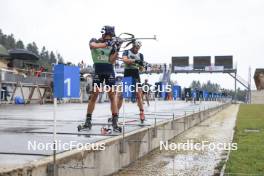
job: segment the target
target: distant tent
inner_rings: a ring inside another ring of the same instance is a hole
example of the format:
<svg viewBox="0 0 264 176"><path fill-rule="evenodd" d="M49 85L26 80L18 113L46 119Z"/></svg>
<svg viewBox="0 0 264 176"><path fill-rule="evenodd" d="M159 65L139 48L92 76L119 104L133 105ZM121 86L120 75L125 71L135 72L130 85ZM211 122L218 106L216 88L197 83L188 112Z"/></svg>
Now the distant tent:
<svg viewBox="0 0 264 176"><path fill-rule="evenodd" d="M5 47L0 44L0 57L8 57L9 55L9 54Z"/></svg>

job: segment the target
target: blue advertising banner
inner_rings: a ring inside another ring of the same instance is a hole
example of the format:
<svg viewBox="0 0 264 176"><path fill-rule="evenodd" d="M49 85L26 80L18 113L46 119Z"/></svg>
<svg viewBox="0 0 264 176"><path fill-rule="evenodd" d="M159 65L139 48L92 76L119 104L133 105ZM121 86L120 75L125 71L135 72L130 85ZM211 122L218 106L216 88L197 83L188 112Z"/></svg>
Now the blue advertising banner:
<svg viewBox="0 0 264 176"><path fill-rule="evenodd" d="M165 90L166 86L166 85L162 83L161 86L161 96L164 100L166 97L166 88Z"/></svg>
<svg viewBox="0 0 264 176"><path fill-rule="evenodd" d="M192 93L192 97L195 98L196 98L197 94L196 96L196 90L193 90Z"/></svg>
<svg viewBox="0 0 264 176"><path fill-rule="evenodd" d="M203 96L205 100L207 100L209 95L207 91L205 89L203 92Z"/></svg>
<svg viewBox="0 0 264 176"><path fill-rule="evenodd" d="M175 100L180 97L181 93L181 86L175 85L174 85L172 89L173 91L173 99Z"/></svg>
<svg viewBox="0 0 264 176"><path fill-rule="evenodd" d="M135 87L134 89L131 85L133 85L133 78L131 77L124 77L122 81L123 91L122 96L123 94L123 98L131 98L133 94L133 91L135 91Z"/></svg>
<svg viewBox="0 0 264 176"><path fill-rule="evenodd" d="M54 66L54 80L53 78L54 84L54 97L57 98L79 98L80 96L80 68L75 66L68 66L61 64L59 64Z"/></svg>

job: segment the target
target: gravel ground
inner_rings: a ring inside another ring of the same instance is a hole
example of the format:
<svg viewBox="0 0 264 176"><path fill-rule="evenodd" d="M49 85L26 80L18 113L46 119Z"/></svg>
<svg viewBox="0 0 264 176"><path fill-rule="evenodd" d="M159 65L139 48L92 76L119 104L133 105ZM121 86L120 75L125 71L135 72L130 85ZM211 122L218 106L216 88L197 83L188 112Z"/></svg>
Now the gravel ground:
<svg viewBox="0 0 264 176"><path fill-rule="evenodd" d="M135 162L126 168L125 168L113 176L131 176L138 175L142 176L159 175L175 175L202 176L219 175L219 171L218 167L221 165L221 161L224 160L227 154L227 150L215 149L210 149L206 147L202 150L160 150L159 148L155 150L148 155ZM233 129L235 125L236 116L238 111L239 107L238 105L231 105L231 106L210 118L198 125L192 128L178 136L169 142L170 144L189 143L197 144L198 143L202 144L203 142L212 146L218 145L221 143L227 146L232 141Z"/></svg>

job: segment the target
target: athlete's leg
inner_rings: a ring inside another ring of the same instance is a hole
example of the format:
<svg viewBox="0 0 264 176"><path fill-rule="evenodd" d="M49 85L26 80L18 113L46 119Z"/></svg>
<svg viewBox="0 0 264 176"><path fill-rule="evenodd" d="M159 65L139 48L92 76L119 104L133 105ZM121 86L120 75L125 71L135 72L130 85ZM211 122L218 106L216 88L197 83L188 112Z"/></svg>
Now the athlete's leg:
<svg viewBox="0 0 264 176"><path fill-rule="evenodd" d="M96 87L95 91L92 92L90 96L90 98L87 109L87 114L92 114L94 110L96 101L99 94L99 89L97 88Z"/></svg>
<svg viewBox="0 0 264 176"><path fill-rule="evenodd" d="M145 95L148 106L150 106L149 101L149 93L148 91Z"/></svg>
<svg viewBox="0 0 264 176"><path fill-rule="evenodd" d="M144 109L142 99L142 89L140 88L139 87L136 93L137 99L137 104L139 108L140 114L140 119L143 124L144 119L145 121Z"/></svg>
<svg viewBox="0 0 264 176"><path fill-rule="evenodd" d="M144 95L145 97L144 93L145 94L142 90L142 103L145 104L144 99Z"/></svg>
<svg viewBox="0 0 264 176"><path fill-rule="evenodd" d="M108 94L110 101L111 105L112 117L112 126L114 131L121 132L122 130L122 128L118 126L118 111L116 97L114 90L113 91L109 91Z"/></svg>
<svg viewBox="0 0 264 176"><path fill-rule="evenodd" d="M136 91L137 100L137 104L140 110L144 110L143 106L142 97L142 89L140 88L139 87L137 93Z"/></svg>
<svg viewBox="0 0 264 176"><path fill-rule="evenodd" d="M116 93L116 97L118 112L119 112L121 108L123 103L123 99L122 92L118 92Z"/></svg>
<svg viewBox="0 0 264 176"><path fill-rule="evenodd" d="M112 90L108 92L108 94L111 106L111 110L112 114L117 114L118 110L117 112L117 103L115 94L114 90Z"/></svg>
<svg viewBox="0 0 264 176"><path fill-rule="evenodd" d="M93 88L91 92L91 94L89 98L88 106L87 107L87 111L86 118L91 119L93 111L94 111L95 105L100 89L99 89L101 85L103 82L102 76L98 74L95 74L93 77Z"/></svg>
<svg viewBox="0 0 264 176"><path fill-rule="evenodd" d="M94 89L90 96L89 101L87 108L87 112L85 121L84 126L85 128L89 128L89 130L92 126L92 122L91 124L92 119L92 115L95 105L97 97L99 93L99 89L95 89L95 91ZM78 129L79 131L79 126Z"/></svg>
<svg viewBox="0 0 264 176"><path fill-rule="evenodd" d="M114 73L108 75L105 75L104 80L105 78L105 85L109 86L110 87L108 91L108 97L109 97L112 115L112 126L114 131L122 132L120 131L122 131L121 127L119 127L117 122L118 120L118 113L116 97L115 92L114 86L115 84L115 77ZM109 119L108 120L109 122Z"/></svg>
<svg viewBox="0 0 264 176"><path fill-rule="evenodd" d="M118 112L117 108L117 104L115 92L114 85L115 87L115 77L114 73L112 73L110 74L104 75L105 83L105 85L109 87L109 89L107 91L111 106L111 110L112 114L117 114Z"/></svg>

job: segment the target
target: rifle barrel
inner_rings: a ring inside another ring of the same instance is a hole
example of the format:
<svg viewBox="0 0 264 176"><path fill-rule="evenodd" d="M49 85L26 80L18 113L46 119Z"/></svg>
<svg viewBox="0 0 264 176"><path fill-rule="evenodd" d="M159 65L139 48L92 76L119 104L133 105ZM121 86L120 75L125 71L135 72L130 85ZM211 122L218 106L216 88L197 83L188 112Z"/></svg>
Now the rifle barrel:
<svg viewBox="0 0 264 176"><path fill-rule="evenodd" d="M137 40L138 40L151 39L156 40L156 37L151 37L149 38L133 38Z"/></svg>
<svg viewBox="0 0 264 176"><path fill-rule="evenodd" d="M151 37L147 38L123 38L121 39L125 42L136 40L157 40L157 38L155 37Z"/></svg>

